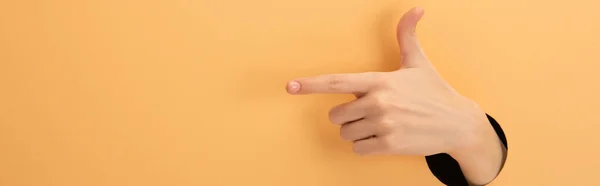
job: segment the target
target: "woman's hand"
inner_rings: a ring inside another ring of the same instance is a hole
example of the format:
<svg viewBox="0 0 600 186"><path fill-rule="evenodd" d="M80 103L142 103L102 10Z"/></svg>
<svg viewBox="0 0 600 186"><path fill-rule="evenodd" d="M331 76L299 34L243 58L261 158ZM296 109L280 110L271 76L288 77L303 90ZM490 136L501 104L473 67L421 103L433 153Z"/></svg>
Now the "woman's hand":
<svg viewBox="0 0 600 186"><path fill-rule="evenodd" d="M415 27L423 15L423 10L415 7L402 17L398 25L397 36L402 55L401 68L392 72L369 72L353 74L336 74L296 79L289 82L286 89L291 94L338 93L347 93L356 95L357 99L332 108L329 114L331 122L341 126L340 132L343 139L353 143L353 149L359 155L431 155L441 153L448 153L460 163L464 173L471 182L484 184L492 180L500 169L503 159L502 145L487 119L485 114L475 102L459 94L439 75L424 53L415 34Z"/></svg>

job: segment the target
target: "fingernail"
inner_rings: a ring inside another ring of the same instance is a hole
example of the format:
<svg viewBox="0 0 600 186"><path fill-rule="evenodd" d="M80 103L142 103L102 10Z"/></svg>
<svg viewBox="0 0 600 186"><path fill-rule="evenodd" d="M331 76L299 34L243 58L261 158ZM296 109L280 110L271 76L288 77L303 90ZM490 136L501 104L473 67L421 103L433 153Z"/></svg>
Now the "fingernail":
<svg viewBox="0 0 600 186"><path fill-rule="evenodd" d="M299 83L296 81L292 81L288 82L288 83L286 88L288 92L289 93L297 93L300 89L300 83Z"/></svg>

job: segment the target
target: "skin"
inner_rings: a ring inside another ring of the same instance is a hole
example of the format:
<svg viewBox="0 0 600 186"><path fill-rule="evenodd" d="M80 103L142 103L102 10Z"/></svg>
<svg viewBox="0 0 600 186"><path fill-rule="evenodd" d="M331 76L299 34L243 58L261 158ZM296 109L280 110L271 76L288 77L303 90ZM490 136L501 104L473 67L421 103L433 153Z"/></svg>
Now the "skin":
<svg viewBox="0 0 600 186"><path fill-rule="evenodd" d="M332 74L313 77L298 78L290 81L286 87L288 93L295 95L330 93L337 94L354 94L357 99L338 105L330 110L329 116L332 123L340 126L341 138L352 143L354 152L360 155L420 155L424 156L442 153L447 153L458 161L467 180L473 185L485 185L493 180L500 172L506 158L506 150L478 104L454 90L438 73L423 51L415 33L416 26L424 14L423 9L416 7L405 13L397 25L397 39L402 52L401 68L391 72L368 72L349 74Z"/></svg>

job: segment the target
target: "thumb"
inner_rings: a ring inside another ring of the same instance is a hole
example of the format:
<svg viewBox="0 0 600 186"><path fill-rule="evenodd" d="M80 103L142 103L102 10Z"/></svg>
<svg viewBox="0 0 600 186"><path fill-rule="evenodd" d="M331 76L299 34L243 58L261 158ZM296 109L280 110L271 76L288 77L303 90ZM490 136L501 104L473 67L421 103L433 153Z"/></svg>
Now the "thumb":
<svg viewBox="0 0 600 186"><path fill-rule="evenodd" d="M415 32L417 24L423 16L424 12L423 8L415 7L404 14L400 20L397 26L397 38L399 46L401 50L402 58L402 67L414 68L415 67L422 67L430 63L426 59L425 55L420 45L417 37Z"/></svg>

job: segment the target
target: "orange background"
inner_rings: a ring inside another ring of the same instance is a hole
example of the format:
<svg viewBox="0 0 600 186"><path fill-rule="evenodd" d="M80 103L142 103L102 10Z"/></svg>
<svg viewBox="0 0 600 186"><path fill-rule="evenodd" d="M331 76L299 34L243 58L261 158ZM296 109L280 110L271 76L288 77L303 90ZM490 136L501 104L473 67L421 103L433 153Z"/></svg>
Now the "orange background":
<svg viewBox="0 0 600 186"><path fill-rule="evenodd" d="M415 5L424 6L426 14L418 29L424 48L442 75L461 92L477 101L503 125L509 140L509 157L505 169L492 185L503 186L538 185L543 186L600 185L597 171L600 166L597 113L600 105L599 61L600 39L600 3L592 0L553 1L409 0L307 0L301 1L249 0L37 0L31 1L1 0L0 8L0 186L231 186L246 185L351 186L442 185L430 174L423 157L358 157L351 153L350 145L339 139L337 127L328 124L327 113L329 108L352 97L339 95L288 96L283 89L286 81L294 77L331 73L388 70L396 68L399 54L395 41L394 27L401 14Z"/></svg>

